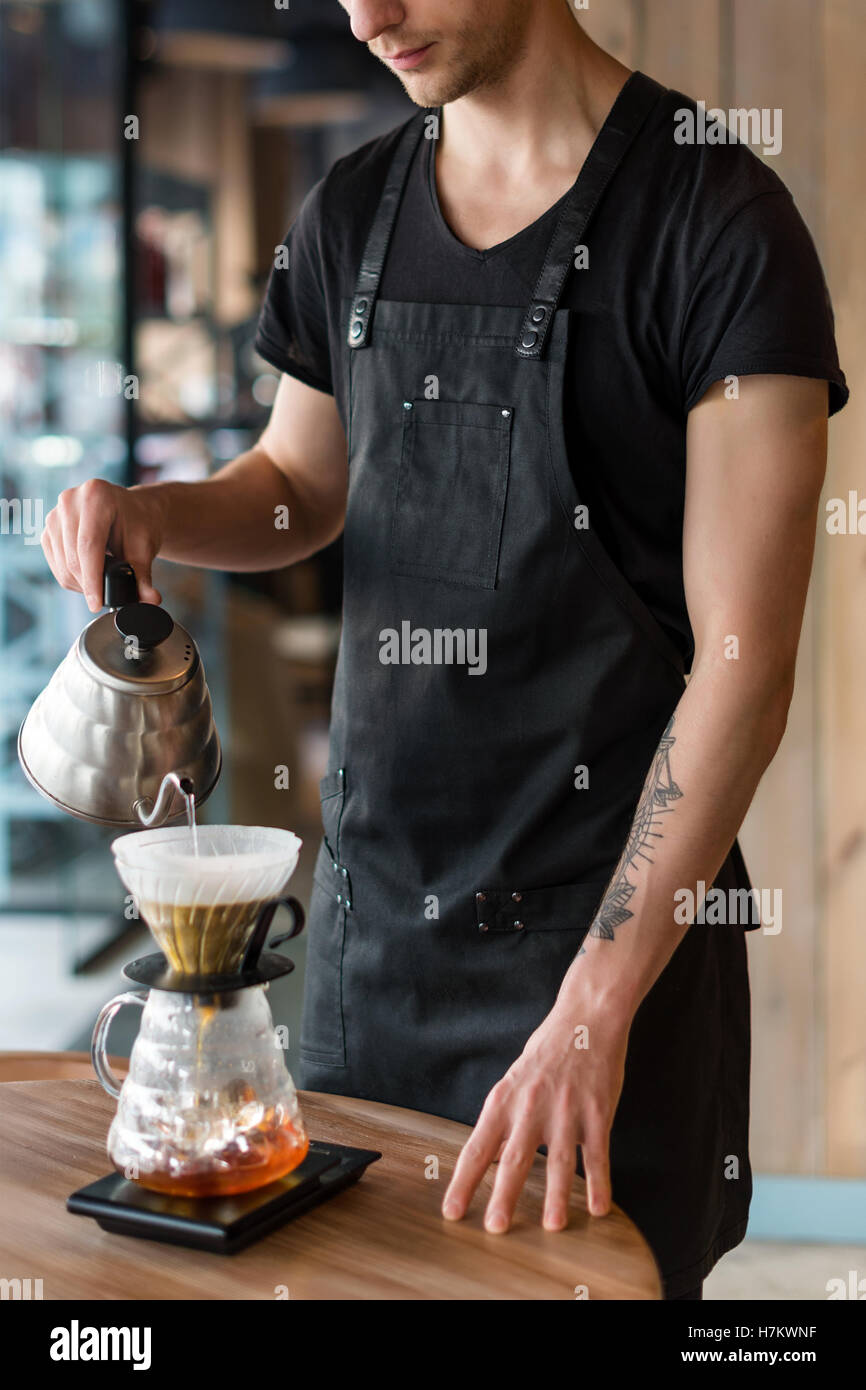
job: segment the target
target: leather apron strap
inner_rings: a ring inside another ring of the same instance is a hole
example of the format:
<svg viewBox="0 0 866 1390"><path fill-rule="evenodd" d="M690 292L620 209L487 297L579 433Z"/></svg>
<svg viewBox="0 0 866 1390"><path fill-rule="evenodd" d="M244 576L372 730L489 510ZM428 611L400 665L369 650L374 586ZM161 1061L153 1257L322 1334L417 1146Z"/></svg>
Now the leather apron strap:
<svg viewBox="0 0 866 1390"><path fill-rule="evenodd" d="M561 209L534 292L513 350L518 356L531 359L540 358L573 261L575 247L579 244L610 180L664 89L655 81L638 72L633 72L621 91L606 122L599 133L575 183ZM422 111L407 124L398 142L378 208L365 247L349 317L347 345L354 350L369 345L372 320L387 252L411 164L431 113Z"/></svg>

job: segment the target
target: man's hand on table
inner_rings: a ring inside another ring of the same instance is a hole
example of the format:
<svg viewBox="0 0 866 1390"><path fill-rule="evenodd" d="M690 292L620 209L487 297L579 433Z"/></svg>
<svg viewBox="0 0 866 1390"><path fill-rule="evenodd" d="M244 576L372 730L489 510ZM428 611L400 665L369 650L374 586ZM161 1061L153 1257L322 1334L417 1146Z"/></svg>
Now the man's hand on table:
<svg viewBox="0 0 866 1390"><path fill-rule="evenodd" d="M569 1199L575 1177L577 1145L581 1146L587 1185L588 1210L595 1216L609 1213L611 1201L609 1137L622 1086L630 1019L623 1023L610 1009L576 1008L573 998L566 1008L560 1001L529 1039L521 1055L489 1094L471 1135L462 1150L443 1202L443 1216L455 1220L463 1218L474 1194L491 1163L498 1162L494 1186L485 1213L485 1228L492 1233L507 1232L521 1191L541 1145L547 1145L547 1175L543 1225L548 1230L560 1230L567 1226Z"/></svg>

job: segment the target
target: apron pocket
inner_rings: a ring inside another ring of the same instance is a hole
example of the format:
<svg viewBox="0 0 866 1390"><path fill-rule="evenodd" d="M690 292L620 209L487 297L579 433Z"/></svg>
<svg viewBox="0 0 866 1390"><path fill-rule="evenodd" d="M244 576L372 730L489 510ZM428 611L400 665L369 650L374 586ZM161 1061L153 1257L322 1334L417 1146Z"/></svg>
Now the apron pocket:
<svg viewBox="0 0 866 1390"><path fill-rule="evenodd" d="M500 406L432 400L417 400L404 403L402 442L391 535L391 569L395 573L477 588L495 588L509 470L512 408Z"/></svg>
<svg viewBox="0 0 866 1390"><path fill-rule="evenodd" d="M346 789L345 785L346 775L343 767L322 777L319 785L324 841L332 860L339 860L340 842L340 829Z"/></svg>
<svg viewBox="0 0 866 1390"><path fill-rule="evenodd" d="M332 893L325 889L316 876L310 906L302 1017L299 1046L301 1058L321 1065L345 1067L345 1036L342 1007L342 962L347 912L345 906L337 903Z"/></svg>
<svg viewBox="0 0 866 1390"><path fill-rule="evenodd" d="M310 907L300 1046L301 1055L309 1061L334 1066L345 1066L345 1036L342 1007L342 963L347 912L350 908L351 888L348 872L340 863L341 825L346 792L346 770L340 767L320 780L320 790L323 836L314 870L314 881Z"/></svg>

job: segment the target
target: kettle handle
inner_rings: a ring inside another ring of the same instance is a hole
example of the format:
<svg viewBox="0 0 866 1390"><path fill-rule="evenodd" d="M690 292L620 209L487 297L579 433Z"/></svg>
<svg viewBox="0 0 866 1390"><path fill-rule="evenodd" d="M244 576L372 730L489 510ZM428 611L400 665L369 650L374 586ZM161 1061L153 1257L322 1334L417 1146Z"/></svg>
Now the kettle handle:
<svg viewBox="0 0 866 1390"><path fill-rule="evenodd" d="M108 1063L106 1052L108 1033L112 1020L123 1005L134 1004L144 1008L150 991L129 991L116 996L102 1007L95 1025L91 1045L91 1059L94 1070L98 1079L107 1093L116 1099L120 1096L121 1088Z"/></svg>
<svg viewBox="0 0 866 1390"><path fill-rule="evenodd" d="M106 552L103 573L103 603L105 607L114 609L138 602L138 589L136 576L132 566L123 560L113 556Z"/></svg>

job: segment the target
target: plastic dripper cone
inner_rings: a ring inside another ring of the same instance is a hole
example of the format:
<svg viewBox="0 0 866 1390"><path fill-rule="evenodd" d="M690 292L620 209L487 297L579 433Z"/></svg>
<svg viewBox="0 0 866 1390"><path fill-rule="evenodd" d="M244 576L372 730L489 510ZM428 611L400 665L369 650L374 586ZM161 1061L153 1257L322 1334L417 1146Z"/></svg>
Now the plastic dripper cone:
<svg viewBox="0 0 866 1390"><path fill-rule="evenodd" d="M183 974L230 974L239 969L262 905L282 894L297 864L302 841L291 832L275 828L220 825L196 828L197 854L188 827L171 827L126 834L111 843L118 873L172 969Z"/></svg>

